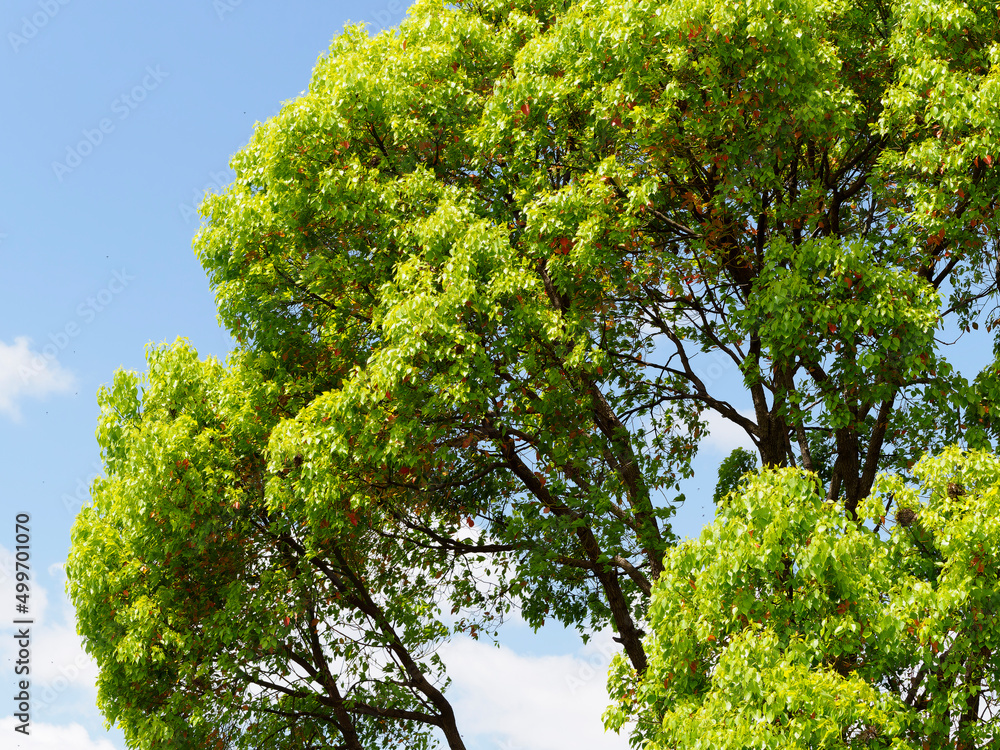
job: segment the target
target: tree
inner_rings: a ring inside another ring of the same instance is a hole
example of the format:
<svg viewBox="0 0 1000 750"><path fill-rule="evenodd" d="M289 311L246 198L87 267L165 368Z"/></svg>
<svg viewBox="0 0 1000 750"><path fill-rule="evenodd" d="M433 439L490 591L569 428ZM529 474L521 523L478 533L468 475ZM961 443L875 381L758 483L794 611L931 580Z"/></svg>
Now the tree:
<svg viewBox="0 0 1000 750"><path fill-rule="evenodd" d="M462 747L452 709L441 693L442 663L432 650L449 631L439 614L441 602L451 600L466 610L460 625L472 633L501 614L489 605L500 599L475 586L484 571L471 569L468 556L502 549L451 538L466 519L438 512L432 520L413 506L403 516L393 504L298 508L282 486L285 472L270 474L263 454L267 436L277 422L295 410L305 385L274 359L233 356L227 370L213 360L202 362L183 341L171 347L150 348L148 376L119 372L112 387L100 392L101 416L98 433L108 475L93 485L93 506L83 509L74 528L73 550L67 565L80 628L100 665L99 702L110 722L119 723L131 745L143 747L331 747L424 747L430 727L440 728L452 747ZM400 536L420 531L439 545L399 544Z"/></svg>
<svg viewBox="0 0 1000 750"><path fill-rule="evenodd" d="M611 627L637 676L650 665L643 637L652 587L675 540L668 524L711 412L747 431L765 467L795 467L815 472L822 496L855 521L881 470L909 479L918 456L953 443L985 449L997 432L990 406L1000 386L994 366L969 383L946 360L939 332L994 327L1000 94L995 71L999 19L992 3L859 0L496 2L418 2L398 29L370 38L359 28L346 29L317 64L308 90L264 124L234 160L235 182L202 206L206 222L194 245L215 289L221 318L242 344L228 385L232 411L242 414L239 461L259 469L252 508L267 515L252 543L286 550L318 593L335 584L316 561L394 537L386 567L450 572L456 605L473 607L468 631L515 603L533 626L552 618L582 631ZM91 577L110 567L87 535L133 533L149 502L173 503L159 474L142 469L141 434L151 456L170 430L154 419L130 374L104 398L102 445L108 474L78 526L69 578L84 634L105 675L124 667L114 639L131 632L133 620L101 626ZM383 587L388 624L427 623L407 648L422 651L453 626L433 612L412 613ZM404 707L432 699L412 683L379 674L375 693L339 704ZM727 358L741 370L745 394L724 393L701 372L705 354ZM256 656L244 653L202 678L214 691ZM136 607L135 590L114 576L102 593ZM209 452L199 462L199 476L238 459ZM237 737L247 714L235 701L223 712ZM110 681L102 694L106 707L125 701L123 683ZM203 365L186 356L178 383L195 383ZM137 702L136 716L168 716L167 703ZM435 702L416 723L440 726L448 711ZM371 737L387 737L373 715L354 714ZM488 565L500 582L491 588L477 582L477 565ZM223 429L208 421L185 426L190 438ZM398 733L410 732L409 718L381 716ZM246 591L241 564L221 578ZM344 719L324 725L349 747ZM456 534L465 519L479 522L475 539ZM334 608L316 619L333 626L346 611ZM308 595L287 604L301 622ZM429 683L439 666L414 661ZM261 408L251 413L238 404L242 394ZM281 541L291 528L302 553ZM357 539L352 518L370 519ZM330 693L312 676L312 693Z"/></svg>
<svg viewBox="0 0 1000 750"><path fill-rule="evenodd" d="M699 537L672 548L664 560L665 573L655 584L650 608L649 667L640 679L619 656L610 681L619 703L605 717L616 728L628 717L638 717L634 740L646 747L695 748L986 748L996 743L997 729L989 720L995 714L1000 676L994 656L1000 644L1000 631L992 614L1000 602L996 550L1000 548L1000 461L992 454L951 449L915 465L916 486L895 475L884 475L857 512L875 528L865 527L818 493L814 476L795 469L767 469L725 500L716 519ZM894 525L887 522L885 506L897 506Z"/></svg>
<svg viewBox="0 0 1000 750"><path fill-rule="evenodd" d="M737 446L720 465L718 472L718 481L712 498L714 503L718 504L725 496L738 489L743 477L755 471L757 467L757 457L748 450Z"/></svg>

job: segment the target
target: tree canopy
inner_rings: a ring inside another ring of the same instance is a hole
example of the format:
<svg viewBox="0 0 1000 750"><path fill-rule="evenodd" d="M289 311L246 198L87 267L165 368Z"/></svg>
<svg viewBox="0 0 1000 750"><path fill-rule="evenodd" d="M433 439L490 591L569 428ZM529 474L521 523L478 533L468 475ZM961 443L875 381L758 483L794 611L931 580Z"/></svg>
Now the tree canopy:
<svg viewBox="0 0 1000 750"><path fill-rule="evenodd" d="M101 668L100 705L134 746L252 747L263 731L280 747L418 745L436 727L451 748L464 748L434 647L451 633L493 633L512 605L534 626L551 618L581 631L612 628L623 649L616 680L662 673L664 632L643 632L672 621L656 609L678 570L670 521L711 414L745 430L785 507L767 515L804 528L821 516L843 545L874 551L882 539L865 524L880 471L914 484L916 460L952 444L988 450L997 431L991 407L1000 386L995 363L970 382L948 362L945 332L982 336L996 326L1000 113L1000 18L993 3L974 0L605 0L416 3L399 27L370 38L361 27L346 28L316 65L309 88L258 129L232 161L235 182L206 201L195 247L216 294L221 319L241 344L226 364L200 361L185 343L150 349L148 374L121 373L101 395L99 437L106 470L76 524L68 574L82 634ZM797 651L747 618L726 642L773 656L771 673L798 669L802 688L825 679L823 650ZM745 388L736 393L703 376L700 361L722 356L739 368ZM725 465L719 495L761 492L738 476L754 462L738 454ZM890 688L867 685L874 711L890 712ZM869 722L863 713L825 714L833 722ZM637 737L663 742L644 718ZM723 500L720 524L742 506Z"/></svg>
<svg viewBox="0 0 1000 750"><path fill-rule="evenodd" d="M840 504L829 503L818 492L814 476L792 468L766 470L724 500L716 520L697 538L669 550L650 605L649 667L640 680L619 656L609 683L619 703L606 714L611 727L620 727L626 718L637 717L635 740L647 748L927 748L992 748L1000 671L994 655L1000 645L1000 630L993 615L1000 601L996 555L1000 545L1000 461L993 454L950 448L937 457L922 459L914 468L916 487L897 476L884 476L857 511L876 528L859 526ZM895 506L895 524L886 517L886 505Z"/></svg>
<svg viewBox="0 0 1000 750"><path fill-rule="evenodd" d="M298 406L302 390L278 359L232 356L228 369L213 360L203 362L181 341L172 347L150 349L148 375L118 372L112 387L99 393L102 415L98 431L108 475L93 486L94 505L80 512L68 570L80 628L101 668L98 700L109 721L119 724L133 747L424 747L429 727L439 727L454 746L461 746L452 710L440 691L442 664L433 649L449 631L439 615L442 603L451 601L465 616L451 626L473 633L499 616L485 571L466 562L471 553L503 549L452 540L465 518L392 504L297 507L283 472L269 472L263 450L274 426ZM426 541L400 545L414 531Z"/></svg>

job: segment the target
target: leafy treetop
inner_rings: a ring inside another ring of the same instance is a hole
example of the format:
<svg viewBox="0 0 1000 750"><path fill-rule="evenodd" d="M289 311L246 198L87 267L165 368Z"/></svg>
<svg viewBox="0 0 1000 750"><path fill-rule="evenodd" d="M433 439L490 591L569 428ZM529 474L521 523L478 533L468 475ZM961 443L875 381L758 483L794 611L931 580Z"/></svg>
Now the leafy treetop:
<svg viewBox="0 0 1000 750"><path fill-rule="evenodd" d="M135 587L113 575L103 589L72 582L135 564L148 541L145 503L174 503L166 460L181 461L216 428L211 420L172 426L129 415L179 413L195 383L225 382L240 426L232 452L199 454L199 474L241 462L257 471L253 507L267 512L254 545L299 528L297 559L320 588L335 584L312 560L397 539L386 568L446 570L478 612L499 612L515 601L532 626L553 619L580 629L613 627L630 668L643 675L651 662L643 639L651 593L674 539L668 524L711 412L745 430L764 465L814 471L823 497L857 520L881 470L906 477L919 455L955 442L984 449L997 434L991 405L1000 391L996 364L968 382L948 363L940 332L995 326L1000 20L994 4L980 0L641 0L421 2L397 29L370 38L361 28L347 28L318 63L306 94L286 104L231 161L237 177L224 193L207 198L196 250L216 292L221 318L242 344L237 362L208 377L181 347L156 356L191 360L164 384L177 404L145 408L164 385L140 392L135 374L105 397L102 443L108 475L95 489L95 509L82 515L75 549L84 550L88 523L118 544L78 554L71 578L84 632L109 676L130 658L109 645L94 590L136 607ZM444 704L421 686L441 669L415 658L413 674L354 701L331 697L330 681L311 686L333 704L281 709L282 732L307 713L350 747L352 730L386 738L410 721L442 728L451 747L463 746ZM397 635L418 620L430 630L399 647L420 651L453 624L431 611L416 613L360 574L362 558L343 562L370 591ZM704 372L710 355L731 361L743 375L744 393L723 392ZM246 653L201 677L215 691L248 665ZM136 723L167 714L158 694L136 703ZM500 578L494 589L478 582L467 560L480 556ZM108 707L127 698L117 677L104 692ZM365 718L331 714L336 706L372 706ZM353 519L371 519L372 539L356 540ZM478 522L475 539L457 535L462 520ZM239 727L242 702L218 714ZM241 563L219 579L239 590ZM139 621L115 618L118 638ZM395 642L382 628L379 649Z"/></svg>
<svg viewBox="0 0 1000 750"><path fill-rule="evenodd" d="M618 703L605 714L610 727L619 728L628 718L638 718L633 743L648 748L868 748L987 747L997 740L993 721L1000 675L993 655L1000 646L1000 630L992 614L1000 603L997 551L1000 547L1000 460L992 454L949 449L914 466L917 486L886 474L857 512L874 527L864 527L818 493L815 477L792 468L765 470L723 501L716 519L696 540L688 540L667 553L664 576L655 584L650 607L649 667L640 679L620 656L613 666L609 685ZM897 507L894 524L885 516L887 504Z"/></svg>

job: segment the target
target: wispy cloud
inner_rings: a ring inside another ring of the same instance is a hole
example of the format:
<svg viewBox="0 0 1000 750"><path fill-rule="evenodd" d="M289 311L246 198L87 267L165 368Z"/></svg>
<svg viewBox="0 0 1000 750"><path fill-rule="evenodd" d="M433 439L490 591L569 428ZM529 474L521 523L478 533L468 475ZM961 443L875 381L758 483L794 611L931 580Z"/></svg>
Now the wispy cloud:
<svg viewBox="0 0 1000 750"><path fill-rule="evenodd" d="M705 411L704 417L707 423L708 434L705 439L704 446L719 453L727 455L739 446L756 453L754 443L743 428L713 411ZM743 415L752 418L754 417L753 413L748 411L740 411Z"/></svg>
<svg viewBox="0 0 1000 750"><path fill-rule="evenodd" d="M27 662L30 700L30 744L22 745L33 750L46 750L50 748L82 748L86 750L113 747L104 740L100 742L87 739L86 729L75 723L93 716L96 697L97 665L84 651L81 638L76 632L75 614L64 592L57 590L65 587L65 576L61 565L48 566L47 574L35 568L29 558L29 585L28 612L18 616L31 620ZM0 544L0 601L15 603L16 581L15 559L11 550ZM11 666L20 657L18 640L10 636L21 626L0 621L0 662ZM3 722L13 719L9 716L0 720L0 735L17 739L20 735L3 729ZM50 606L49 590L56 587L54 606ZM62 720L59 725L50 722Z"/></svg>
<svg viewBox="0 0 1000 750"><path fill-rule="evenodd" d="M17 723L13 716L0 718L0 732L5 738L5 747L35 750L65 750L70 747L74 750L117 750L112 743L104 739L93 740L82 725L75 723L63 726L31 721L30 736L19 740L20 735L13 731Z"/></svg>
<svg viewBox="0 0 1000 750"><path fill-rule="evenodd" d="M566 748L583 747L595 750L624 750L629 747L627 737L604 732L601 716L610 702L606 690L607 669L611 654L618 650L609 633L598 633L589 644L570 655L524 655L505 647L497 648L489 643L457 638L440 650L453 684L448 694L455 707L463 733L475 738L477 747L511 750L562 750Z"/></svg>
<svg viewBox="0 0 1000 750"><path fill-rule="evenodd" d="M45 349L40 352L32 350L30 339L24 336L15 338L14 343L10 345L0 340L0 412L15 420L20 418L20 402L26 398L40 399L54 393L66 392L72 388L75 382L72 373L62 368L57 359L47 353Z"/></svg>

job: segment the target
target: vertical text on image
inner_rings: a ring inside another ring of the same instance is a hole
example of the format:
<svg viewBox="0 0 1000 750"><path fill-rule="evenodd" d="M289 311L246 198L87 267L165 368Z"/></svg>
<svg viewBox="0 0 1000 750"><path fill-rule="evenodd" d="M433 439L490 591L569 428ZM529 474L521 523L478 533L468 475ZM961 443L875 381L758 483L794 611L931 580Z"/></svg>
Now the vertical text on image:
<svg viewBox="0 0 1000 750"><path fill-rule="evenodd" d="M25 735L30 735L30 672L31 650L31 625L34 621L29 617L30 577L30 552L31 536L29 524L30 516L26 513L20 513L15 516L14 534L15 538L15 607L16 615L13 620L15 631L14 637L17 649L14 672L17 677L17 692L14 696L14 716L17 723L14 730Z"/></svg>

